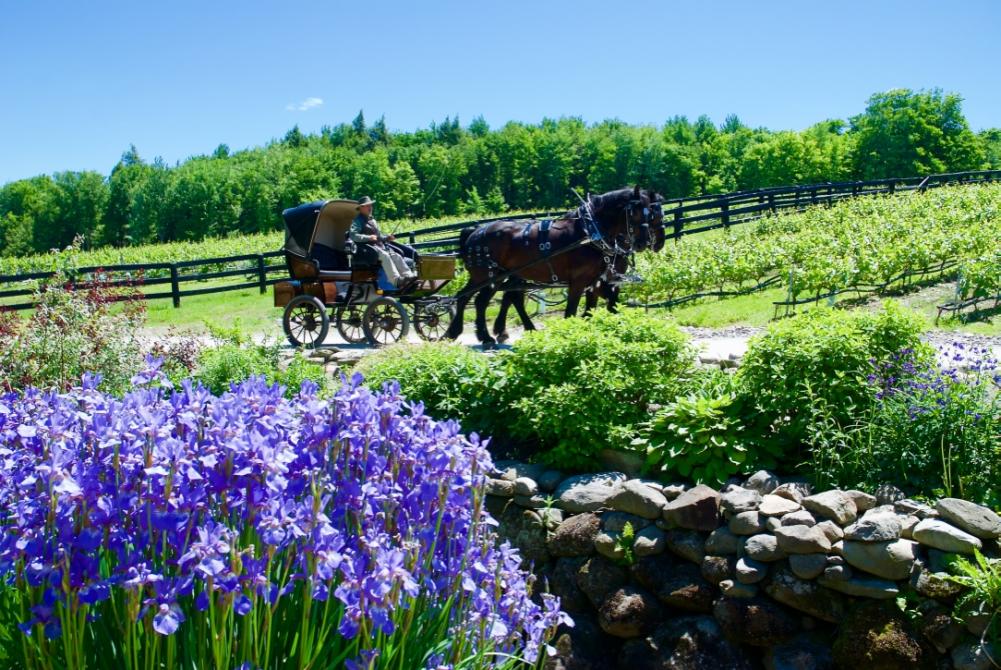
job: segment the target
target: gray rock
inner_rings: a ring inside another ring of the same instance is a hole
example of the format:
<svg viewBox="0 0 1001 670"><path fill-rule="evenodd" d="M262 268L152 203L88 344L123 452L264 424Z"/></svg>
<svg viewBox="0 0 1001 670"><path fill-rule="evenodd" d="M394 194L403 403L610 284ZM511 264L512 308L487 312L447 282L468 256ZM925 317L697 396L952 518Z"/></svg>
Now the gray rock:
<svg viewBox="0 0 1001 670"><path fill-rule="evenodd" d="M833 670L834 666L828 641L810 634L800 634L788 642L766 649L763 661L765 670Z"/></svg>
<svg viewBox="0 0 1001 670"><path fill-rule="evenodd" d="M772 493L775 495L785 498L797 503L801 503L801 501L812 493L812 488L807 482L789 481L778 486Z"/></svg>
<svg viewBox="0 0 1001 670"><path fill-rule="evenodd" d="M800 629L796 618L784 608L772 601L762 598L749 599L745 598L733 598L724 596L714 604L713 613L728 639L744 644L757 647L770 647L790 638Z"/></svg>
<svg viewBox="0 0 1001 670"><path fill-rule="evenodd" d="M827 581L846 581L852 579L853 575L851 568L845 565L836 565L825 568L823 574Z"/></svg>
<svg viewBox="0 0 1001 670"><path fill-rule="evenodd" d="M774 533L780 550L788 554L826 554L831 548L831 543L821 529L815 527L796 525L776 529Z"/></svg>
<svg viewBox="0 0 1001 670"><path fill-rule="evenodd" d="M703 561L700 567L701 574L705 580L711 584L717 585L724 580L733 578L735 571L735 567L736 559L731 556L706 556Z"/></svg>
<svg viewBox="0 0 1001 670"><path fill-rule="evenodd" d="M596 552L614 561L619 561L625 558L625 549L621 540L621 534L608 531L601 531L595 538L594 544Z"/></svg>
<svg viewBox="0 0 1001 670"><path fill-rule="evenodd" d="M828 579L826 575L822 575L816 580L819 585L848 595L873 599L889 599L896 598L899 594L899 590L896 584L892 581L873 578L854 577L846 580L840 579Z"/></svg>
<svg viewBox="0 0 1001 670"><path fill-rule="evenodd" d="M912 574L910 583L916 592L924 597L948 602L955 598L964 589L961 585L951 580L947 573L933 571L922 566Z"/></svg>
<svg viewBox="0 0 1001 670"><path fill-rule="evenodd" d="M663 515L665 520L672 523L681 528L710 532L718 526L720 494L711 488L701 484L683 493L664 507Z"/></svg>
<svg viewBox="0 0 1001 670"><path fill-rule="evenodd" d="M851 542L847 541L843 543L842 552L845 559L850 565L858 569L888 580L902 580L908 578L917 555L917 542L901 539L892 542L872 543Z"/></svg>
<svg viewBox="0 0 1001 670"><path fill-rule="evenodd" d="M489 495L508 498L515 496L515 489L513 481L498 479L487 479L485 486L485 493Z"/></svg>
<svg viewBox="0 0 1001 670"><path fill-rule="evenodd" d="M974 550L983 547L980 539L939 519L925 518L914 527L912 533L913 539L924 545L948 552L972 554Z"/></svg>
<svg viewBox="0 0 1001 670"><path fill-rule="evenodd" d="M563 481L553 494L557 501L557 506L568 512L574 513L595 511L608 506L607 502L617 491L621 482L625 481L625 475L619 472L611 472L573 476Z"/></svg>
<svg viewBox="0 0 1001 670"><path fill-rule="evenodd" d="M802 510L783 515L781 518L781 526L787 526L798 525L813 526L817 524L816 520L809 511L800 509Z"/></svg>
<svg viewBox="0 0 1001 670"><path fill-rule="evenodd" d="M660 491L636 480L628 480L620 485L616 491L607 501L607 506L613 509L650 519L656 519L661 517L664 508L667 504L667 500Z"/></svg>
<svg viewBox="0 0 1001 670"><path fill-rule="evenodd" d="M701 564L705 554L705 542L700 534L694 531L680 530L671 530L666 533L666 543L667 547L673 554L693 563L697 565Z"/></svg>
<svg viewBox="0 0 1001 670"><path fill-rule="evenodd" d="M757 510L752 512L746 512L733 516L729 521L728 526L731 532L737 535L753 535L759 533L765 529L764 518Z"/></svg>
<svg viewBox="0 0 1001 670"><path fill-rule="evenodd" d="M537 482L538 486L541 491L549 493L555 491L556 489L564 478L562 472L555 470L546 470L543 474L538 477Z"/></svg>
<svg viewBox="0 0 1001 670"><path fill-rule="evenodd" d="M743 584L755 584L764 580L768 576L769 567L767 563L760 562L747 557L743 557L737 560L735 568L735 574L737 581Z"/></svg>
<svg viewBox="0 0 1001 670"><path fill-rule="evenodd" d="M858 513L862 513L873 508L877 505L877 500L875 496L859 490L852 489L844 492L850 497L851 497L856 506Z"/></svg>
<svg viewBox="0 0 1001 670"><path fill-rule="evenodd" d="M893 541L900 538L902 527L902 517L895 513L891 512L873 515L867 514L857 521L844 529L844 536L846 540L865 542L884 542Z"/></svg>
<svg viewBox="0 0 1001 670"><path fill-rule="evenodd" d="M597 515L588 513L571 516L561 523L549 538L547 545L551 554L555 556L585 556L591 554L594 550L594 541L600 531L600 520Z"/></svg>
<svg viewBox="0 0 1001 670"><path fill-rule="evenodd" d="M796 512L802 509L800 504L789 499L778 495L771 494L764 496L758 509L760 513L767 517L777 517Z"/></svg>
<svg viewBox="0 0 1001 670"><path fill-rule="evenodd" d="M829 541L833 544L842 540L844 536L844 533L841 527L834 522L829 520L826 520L818 523L815 527L823 532L827 537Z"/></svg>
<svg viewBox="0 0 1001 670"><path fill-rule="evenodd" d="M536 512L514 506L507 508L498 519L498 534L511 541L511 544L519 549L523 562L526 566L530 563L541 565L549 560L550 556L547 543L547 532L544 522Z"/></svg>
<svg viewBox="0 0 1001 670"><path fill-rule="evenodd" d="M765 517L765 530L768 532L773 532L782 526L780 517Z"/></svg>
<svg viewBox="0 0 1001 670"><path fill-rule="evenodd" d="M524 496L528 497L533 496L538 492L538 486L534 479L526 477L519 477L514 480L514 491L516 495Z"/></svg>
<svg viewBox="0 0 1001 670"><path fill-rule="evenodd" d="M581 557L561 557L555 561L554 567L549 579L549 587L552 593L560 598L561 609L573 615L590 613L593 606L587 597L578 585L578 571L588 559Z"/></svg>
<svg viewBox="0 0 1001 670"><path fill-rule="evenodd" d="M494 463L494 467L498 478L513 482L519 478L524 477L536 480L547 470L546 466L539 464L532 464L511 460L501 460Z"/></svg>
<svg viewBox="0 0 1001 670"><path fill-rule="evenodd" d="M633 530L638 531L652 524L649 520L636 515L622 512L606 512L601 515L601 523L604 530L615 532L623 532L627 523L632 526Z"/></svg>
<svg viewBox="0 0 1001 670"><path fill-rule="evenodd" d="M1001 661L1001 645L982 644L978 641L969 641L958 645L951 651L951 659L955 670L992 670L998 667L997 661Z"/></svg>
<svg viewBox="0 0 1001 670"><path fill-rule="evenodd" d="M814 553L812 554L804 554L790 555L789 560L790 568L797 577L807 580L814 579L821 575L827 567L827 555Z"/></svg>
<svg viewBox="0 0 1001 670"><path fill-rule="evenodd" d="M737 646L726 639L715 619L710 616L689 616L669 619L659 625L653 633L646 638L630 640L623 645L617 659L617 668L660 670L751 670L751 663ZM613 666L594 666L592 670L610 670Z"/></svg>
<svg viewBox="0 0 1001 670"><path fill-rule="evenodd" d="M718 585L722 594L727 597L731 598L746 599L754 598L758 593L758 586L751 584L745 584L729 579L721 581Z"/></svg>
<svg viewBox="0 0 1001 670"><path fill-rule="evenodd" d="M843 595L821 587L814 582L802 580L787 570L778 570L765 586L766 593L775 600L790 607L820 620L835 623L839 622L844 617L846 610L846 602Z"/></svg>
<svg viewBox="0 0 1001 670"><path fill-rule="evenodd" d="M777 539L774 535L766 534L758 534L748 538L745 544L744 550L747 556L752 559L763 562L771 562L780 560L786 557L787 554L779 548Z"/></svg>
<svg viewBox="0 0 1001 670"><path fill-rule="evenodd" d="M677 483L663 485L660 490L669 502L677 498L688 488L685 484Z"/></svg>
<svg viewBox="0 0 1001 670"><path fill-rule="evenodd" d="M960 640L963 634L963 628L954 620L950 609L932 601L926 601L917 606L921 616L919 627L921 633L935 648L939 654L947 654Z"/></svg>
<svg viewBox="0 0 1001 670"><path fill-rule="evenodd" d="M761 495L772 493L780 484L779 478L766 470L761 470L751 475L743 484L744 488L755 491Z"/></svg>
<svg viewBox="0 0 1001 670"><path fill-rule="evenodd" d="M649 556L663 553L667 547L666 534L663 530L651 525L643 529L636 533L633 548L634 554L638 557Z"/></svg>
<svg viewBox="0 0 1001 670"><path fill-rule="evenodd" d="M524 508L536 510L540 510L551 506L552 501L543 495L537 494L532 496L516 495L512 499L515 504Z"/></svg>
<svg viewBox="0 0 1001 670"><path fill-rule="evenodd" d="M852 498L842 490L831 490L804 498L802 504L806 509L826 519L830 519L843 526L855 520L859 512Z"/></svg>
<svg viewBox="0 0 1001 670"><path fill-rule="evenodd" d="M902 490L895 486L889 484L885 484L878 487L875 492L875 495L878 505L891 505L898 501L906 498L906 494Z"/></svg>
<svg viewBox="0 0 1001 670"><path fill-rule="evenodd" d="M661 607L653 596L644 590L627 586L612 592L599 608L599 623L603 631L616 637L625 638L639 637L653 630L661 616Z"/></svg>
<svg viewBox="0 0 1001 670"><path fill-rule="evenodd" d="M720 504L724 514L732 515L757 509L762 499L760 494L756 491L750 490L737 486L722 494Z"/></svg>
<svg viewBox="0 0 1001 670"><path fill-rule="evenodd" d="M708 613L716 596L716 592L712 585L701 576L701 569L687 564L683 564L675 567L656 587L654 591L660 602L674 609L690 612L701 613Z"/></svg>
<svg viewBox="0 0 1001 670"><path fill-rule="evenodd" d="M933 518L940 516L936 510L925 504L915 500L906 498L894 502L894 509L899 513L906 515L912 515L916 516L920 519Z"/></svg>
<svg viewBox="0 0 1001 670"><path fill-rule="evenodd" d="M935 508L942 518L970 534L982 539L990 539L1001 537L1001 517L989 508L956 498L943 498L937 502Z"/></svg>
<svg viewBox="0 0 1001 670"><path fill-rule="evenodd" d="M906 516L901 516L901 537L907 539L913 539L913 530L920 521L917 516L910 515Z"/></svg>
<svg viewBox="0 0 1001 670"><path fill-rule="evenodd" d="M736 555L739 545L739 537L731 532L728 528L724 526L716 529L709 535L705 543L705 552L712 555Z"/></svg>
<svg viewBox="0 0 1001 670"><path fill-rule="evenodd" d="M594 556L583 562L576 575L577 585L594 607L600 607L608 595L628 582L628 574L626 570L603 556Z"/></svg>

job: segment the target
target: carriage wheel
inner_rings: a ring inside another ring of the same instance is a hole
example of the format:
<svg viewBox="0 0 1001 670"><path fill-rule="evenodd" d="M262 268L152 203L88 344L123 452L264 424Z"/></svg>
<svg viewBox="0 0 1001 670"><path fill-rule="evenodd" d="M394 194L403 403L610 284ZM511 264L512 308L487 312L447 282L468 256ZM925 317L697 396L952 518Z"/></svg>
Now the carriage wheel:
<svg viewBox="0 0 1001 670"><path fill-rule="evenodd" d="M311 295L300 295L293 298L286 306L283 317L283 325L284 331L290 343L296 347L315 348L324 342L329 329L329 317L325 307L319 299Z"/></svg>
<svg viewBox="0 0 1001 670"><path fill-rule="evenodd" d="M349 343L356 344L365 343L367 339L362 325L364 312L364 305L353 304L338 307L335 313L335 324L338 331L345 341Z"/></svg>
<svg viewBox="0 0 1001 670"><path fill-rule="evenodd" d="M394 343L405 338L409 329L409 319L406 311L399 301L383 295L370 303L365 311L362 323L364 332L370 343L376 346Z"/></svg>
<svg viewBox="0 0 1001 670"><path fill-rule="evenodd" d="M426 304L417 304L414 308L414 324L417 332L424 340L432 342L441 340L447 331L456 313L455 305L450 301L438 301Z"/></svg>

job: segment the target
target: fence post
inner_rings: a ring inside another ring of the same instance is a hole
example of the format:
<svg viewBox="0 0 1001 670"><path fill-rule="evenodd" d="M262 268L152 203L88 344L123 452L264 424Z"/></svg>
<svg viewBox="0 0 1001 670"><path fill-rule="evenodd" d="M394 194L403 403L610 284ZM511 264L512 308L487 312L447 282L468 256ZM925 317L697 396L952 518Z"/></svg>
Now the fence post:
<svg viewBox="0 0 1001 670"><path fill-rule="evenodd" d="M674 220L673 224L674 236L676 240L680 239L682 232L683 223L680 209L680 204L679 207L675 209L674 214Z"/></svg>
<svg viewBox="0 0 1001 670"><path fill-rule="evenodd" d="M267 280L265 268L265 260L263 254L257 254L257 266L258 272L260 293L265 294L267 290Z"/></svg>
<svg viewBox="0 0 1001 670"><path fill-rule="evenodd" d="M768 197L769 206L772 213L775 213L776 211L775 197L774 194L769 194Z"/></svg>
<svg viewBox="0 0 1001 670"><path fill-rule="evenodd" d="M721 217L724 228L728 229L730 225L729 212L729 205L727 201L723 201L721 208Z"/></svg>
<svg viewBox="0 0 1001 670"><path fill-rule="evenodd" d="M171 264L170 269L171 287L173 306L175 308L180 308L180 297L179 282L178 269L176 264Z"/></svg>

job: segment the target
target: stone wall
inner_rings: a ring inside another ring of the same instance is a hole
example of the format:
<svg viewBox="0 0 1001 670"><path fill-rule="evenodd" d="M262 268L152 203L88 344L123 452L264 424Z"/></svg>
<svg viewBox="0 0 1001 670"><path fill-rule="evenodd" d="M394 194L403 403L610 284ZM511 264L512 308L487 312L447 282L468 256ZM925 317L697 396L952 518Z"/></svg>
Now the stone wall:
<svg viewBox="0 0 1001 670"><path fill-rule="evenodd" d="M718 491L706 486L667 485L614 472L568 477L536 465L499 461L497 477L488 482L487 507L500 522L499 532L513 542L575 620L575 627L561 632L550 668L576 669L845 668L956 668L962 670L996 667L990 658L1001 660L1001 649L984 648L979 641L987 621L977 617L960 625L949 615L961 587L945 578L945 558L948 552L971 554L976 547L989 556L998 556L1001 518L989 509L956 499L941 499L933 507L908 498L890 486L872 494L860 491L814 491L803 481L784 481L765 471Z"/></svg>

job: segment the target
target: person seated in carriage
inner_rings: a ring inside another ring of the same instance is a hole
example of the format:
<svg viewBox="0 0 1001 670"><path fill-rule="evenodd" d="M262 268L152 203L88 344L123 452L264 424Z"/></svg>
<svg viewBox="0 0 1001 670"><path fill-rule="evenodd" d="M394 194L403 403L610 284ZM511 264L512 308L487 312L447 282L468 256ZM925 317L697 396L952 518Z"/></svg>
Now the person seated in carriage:
<svg viewBox="0 0 1001 670"><path fill-rule="evenodd" d="M414 259L416 252L408 246L396 243L394 235L383 235L372 215L374 200L367 196L362 196L356 208L359 213L352 222L348 236L358 247L357 255L374 255L378 260L389 282L396 287L401 287L416 279L417 274L414 268Z"/></svg>

